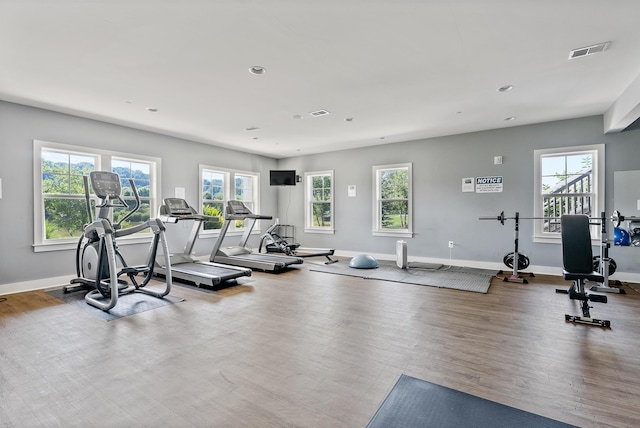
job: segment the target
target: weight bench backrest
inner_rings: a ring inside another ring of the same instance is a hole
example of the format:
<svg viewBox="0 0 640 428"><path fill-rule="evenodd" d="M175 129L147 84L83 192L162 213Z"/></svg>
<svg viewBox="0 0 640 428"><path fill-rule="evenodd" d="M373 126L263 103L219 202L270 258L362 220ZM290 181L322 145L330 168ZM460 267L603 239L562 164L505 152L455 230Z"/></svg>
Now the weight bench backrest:
<svg viewBox="0 0 640 428"><path fill-rule="evenodd" d="M589 218L585 215L563 215L561 218L561 229L563 260L564 271L573 274L593 274L592 248Z"/></svg>

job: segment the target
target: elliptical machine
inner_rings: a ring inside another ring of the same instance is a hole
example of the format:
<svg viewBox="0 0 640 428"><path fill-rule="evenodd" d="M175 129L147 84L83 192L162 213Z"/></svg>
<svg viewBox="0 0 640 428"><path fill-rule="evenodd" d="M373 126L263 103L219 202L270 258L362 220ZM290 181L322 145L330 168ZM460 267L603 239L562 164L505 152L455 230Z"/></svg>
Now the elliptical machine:
<svg viewBox="0 0 640 428"><path fill-rule="evenodd" d="M159 219L153 218L145 222L125 229L121 228L122 223L140 208L140 198L132 178L129 182L135 199L135 206L117 223L113 224L109 218L111 208L129 208L121 196L121 187L119 175L111 172L95 171L90 173L91 185L96 195L102 202L96 206L99 210L97 218L93 220L89 191L88 177L84 176L85 199L89 222L85 227L76 247L76 269L77 277L70 282L74 285L63 288L65 293L81 288L92 290L85 295L85 301L90 305L107 312L117 304L119 296L138 291L159 298L165 297L171 290L172 281L170 265L166 270L166 288L159 292L143 289L153 277L154 266L158 245L162 245L162 249L168 264L169 254L168 246L165 236L165 226ZM146 229L151 229L153 238L148 251L146 265L128 266L117 247L116 238L131 235ZM131 283L118 278L125 274ZM136 276L143 274L142 282L138 282Z"/></svg>

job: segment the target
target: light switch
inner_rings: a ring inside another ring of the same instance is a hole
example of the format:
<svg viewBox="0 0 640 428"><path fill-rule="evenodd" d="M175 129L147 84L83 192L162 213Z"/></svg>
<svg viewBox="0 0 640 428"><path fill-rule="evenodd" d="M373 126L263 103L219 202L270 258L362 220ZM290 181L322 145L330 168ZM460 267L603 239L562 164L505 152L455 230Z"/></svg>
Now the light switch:
<svg viewBox="0 0 640 428"><path fill-rule="evenodd" d="M501 156L494 156L494 165L501 165L503 162L503 157Z"/></svg>

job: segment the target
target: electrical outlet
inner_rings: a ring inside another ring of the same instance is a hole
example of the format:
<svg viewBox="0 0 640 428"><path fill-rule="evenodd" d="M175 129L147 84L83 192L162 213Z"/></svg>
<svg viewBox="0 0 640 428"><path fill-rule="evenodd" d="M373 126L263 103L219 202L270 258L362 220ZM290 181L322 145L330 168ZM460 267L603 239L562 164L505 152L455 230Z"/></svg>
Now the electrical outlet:
<svg viewBox="0 0 640 428"><path fill-rule="evenodd" d="M448 244L449 248L453 248L454 246L454 241L449 241Z"/></svg>

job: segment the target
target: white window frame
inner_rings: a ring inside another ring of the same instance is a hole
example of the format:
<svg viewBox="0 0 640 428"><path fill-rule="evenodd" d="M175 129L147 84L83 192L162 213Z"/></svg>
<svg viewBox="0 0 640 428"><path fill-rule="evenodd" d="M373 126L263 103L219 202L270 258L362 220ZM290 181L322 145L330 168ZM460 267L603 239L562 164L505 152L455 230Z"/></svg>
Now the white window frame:
<svg viewBox="0 0 640 428"><path fill-rule="evenodd" d="M600 214L605 208L605 144L591 145L534 150L534 210L533 217L543 217L543 205L541 159L546 156L567 156L583 154L592 154L593 158L593 183L592 188L595 189L593 199L592 216L600 216ZM540 219L534 219L533 241L541 243L561 243L561 234L558 232L546 232L543 230L544 226L544 221ZM591 226L591 235L593 244L597 245L600 241L601 228L597 226Z"/></svg>
<svg viewBox="0 0 640 428"><path fill-rule="evenodd" d="M372 167L373 191L373 225L372 236L381 236L411 238L413 237L413 211L412 170L412 163L401 163L403 164L379 165ZM381 227L382 217L381 209L382 205L380 182L380 172L387 170L399 170L406 169L408 177L408 227L405 229L385 229Z"/></svg>
<svg viewBox="0 0 640 428"><path fill-rule="evenodd" d="M226 215L226 207L230 197L235 197L235 176L238 175L253 177L252 202L253 206L251 208L254 213L259 214L260 210L260 172L236 170L201 164L199 166L199 180L198 185L199 211L202 211L204 203L202 188L203 180L203 172L209 172L218 173L224 175L224 186L223 215ZM218 237L221 229L211 229L209 230L201 230L199 237L204 238ZM245 228L236 228L235 222L228 227L227 236L240 235L244 234ZM251 233L253 235L261 233L260 220L258 220L255 225Z"/></svg>
<svg viewBox="0 0 640 428"><path fill-rule="evenodd" d="M335 185L334 180L334 171L332 170L308 172L304 173L305 181L305 225L304 232L308 233L331 234L335 233L334 200ZM329 175L331 183L330 192L330 197L329 201L324 201L330 203L330 216L331 226L326 227L316 226L313 225L313 190L312 185L314 177L324 177Z"/></svg>
<svg viewBox="0 0 640 428"><path fill-rule="evenodd" d="M150 195L150 213L158 212L161 184L160 180L161 174L161 158L134 154L117 152L39 140L33 140L33 148L34 206L34 239L33 248L34 252L42 252L75 249L79 238L68 238L52 240L46 240L44 220L44 196L42 186L42 150L58 151L62 153L96 157L96 162L95 166L96 170L106 170L111 171L111 162L113 158L123 160L150 164L150 181L153 185ZM133 235L119 238L118 243L124 245L130 244L145 243L149 241L149 237L144 234L135 234ZM93 195L92 200L97 200Z"/></svg>

